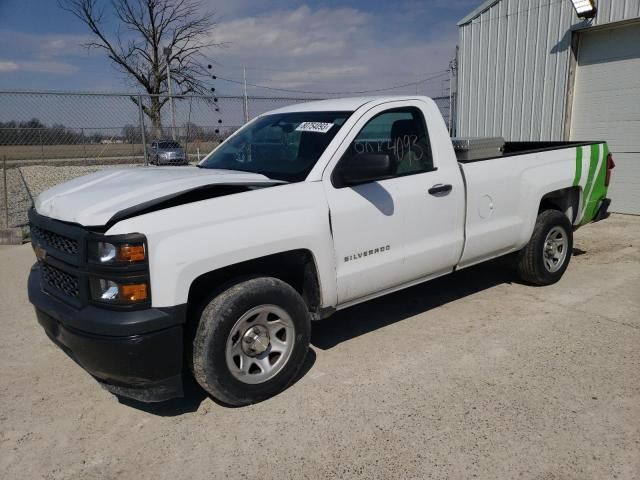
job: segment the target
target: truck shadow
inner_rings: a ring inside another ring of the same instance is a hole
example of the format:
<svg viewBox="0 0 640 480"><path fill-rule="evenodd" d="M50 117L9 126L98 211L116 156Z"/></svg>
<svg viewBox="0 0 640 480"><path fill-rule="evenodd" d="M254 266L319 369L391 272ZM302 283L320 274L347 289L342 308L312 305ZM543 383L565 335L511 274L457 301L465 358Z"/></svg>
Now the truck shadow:
<svg viewBox="0 0 640 480"><path fill-rule="evenodd" d="M204 400L209 398L215 403L226 408L244 408L242 407L235 407L220 403L216 399L209 397L207 393L199 386L189 372L185 372L183 379L184 397L157 403L147 403L119 396L117 397L120 404L154 415L165 417L170 417L179 416L184 414L196 412ZM309 349L302 367L294 380L287 388L287 389L294 385L308 373L314 365L316 359L316 355L313 349Z"/></svg>
<svg viewBox="0 0 640 480"><path fill-rule="evenodd" d="M391 294L342 310L325 320L313 323L311 345L324 351L330 349L341 343L395 323L464 297L493 287L500 284L517 282L515 276L502 259L497 259Z"/></svg>
<svg viewBox="0 0 640 480"><path fill-rule="evenodd" d="M341 343L419 314L448 303L501 284L517 282L516 278L503 259L497 259L407 289L372 300L338 312L329 319L313 323L311 341L313 347L323 350L328 350ZM117 397L121 404L158 416L171 417L197 411L202 403L208 396L188 373L184 375L184 397L159 403L144 403L122 397ZM311 347L300 371L295 380L288 388L295 384L309 372L315 363L316 355ZM211 399L216 403L225 407L230 407Z"/></svg>
<svg viewBox="0 0 640 480"><path fill-rule="evenodd" d="M183 379L184 397L156 403L147 403L121 396L117 396L119 403L125 406L129 407L155 415L165 417L171 417L193 412L197 411L201 403L207 396L206 392L200 387L189 374Z"/></svg>

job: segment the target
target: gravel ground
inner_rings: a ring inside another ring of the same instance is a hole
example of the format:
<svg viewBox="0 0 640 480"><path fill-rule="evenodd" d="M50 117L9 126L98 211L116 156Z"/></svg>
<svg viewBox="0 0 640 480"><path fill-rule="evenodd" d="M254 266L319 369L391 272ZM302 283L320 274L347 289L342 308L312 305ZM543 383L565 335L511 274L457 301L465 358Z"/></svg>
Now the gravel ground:
<svg viewBox="0 0 640 480"><path fill-rule="evenodd" d="M16 168L8 168L6 172L7 196L5 197L4 184L4 179L5 171L0 168L0 175L3 175L0 179L0 228L10 227L11 228L26 225L27 221L27 216L26 214L32 203L20 170ZM8 208L5 207L5 198L7 199Z"/></svg>
<svg viewBox="0 0 640 480"><path fill-rule="evenodd" d="M153 405L118 400L105 391L45 337L26 298L26 274L34 258L29 245L0 247L0 302L3 314L0 335L0 471L6 479L213 479L357 478L591 480L640 479L640 217L614 216L606 221L581 228L576 234L574 257L563 279L556 285L539 289L512 282L513 278L495 263L479 266L339 312L333 318L314 324L311 349L300 380L276 398L246 408L222 408L193 386L185 399Z"/></svg>
<svg viewBox="0 0 640 480"><path fill-rule="evenodd" d="M9 227L19 227L27 224L27 213L32 204L31 197L35 198L40 193L54 186L80 176L87 175L108 168L130 168L141 165L129 164L119 165L66 166L38 165L7 169L8 211ZM0 181L0 205L2 206L0 214L0 228L4 228L5 224L6 211L4 207L5 198L4 193L3 181Z"/></svg>

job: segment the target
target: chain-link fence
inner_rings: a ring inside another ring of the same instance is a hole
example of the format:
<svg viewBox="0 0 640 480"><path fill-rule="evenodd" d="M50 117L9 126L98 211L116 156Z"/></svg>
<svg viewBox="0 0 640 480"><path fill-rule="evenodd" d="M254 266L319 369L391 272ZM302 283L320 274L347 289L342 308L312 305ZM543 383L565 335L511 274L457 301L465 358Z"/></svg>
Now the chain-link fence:
<svg viewBox="0 0 640 480"><path fill-rule="evenodd" d="M148 164L151 143L158 140L176 140L186 150L188 161L195 162L204 156L248 119L270 110L297 103L320 99L306 97L178 96L171 97L134 94L67 93L50 92L0 92L0 161L2 168L0 228L24 225L26 221L26 211L33 197L43 190L68 179L113 164ZM449 97L434 98L448 124L451 101Z"/></svg>
<svg viewBox="0 0 640 480"><path fill-rule="evenodd" d="M0 92L0 157L6 157L10 164L69 163L80 160L113 163L120 161L145 162L146 145L155 140L170 139L181 142L192 160L207 152L222 139L244 123L246 105L251 116L282 106L309 100L301 98L250 98L245 104L244 97L182 96L173 97L140 95L39 93L23 92Z"/></svg>
<svg viewBox="0 0 640 480"><path fill-rule="evenodd" d="M6 157L10 165L74 162L81 160L106 163L129 162L145 162L146 146L154 140L171 139L182 143L192 161L204 155L249 118L279 107L316 99L287 97L195 96L160 96L112 94L35 92L0 92L0 158ZM449 96L435 99L447 122L449 115Z"/></svg>

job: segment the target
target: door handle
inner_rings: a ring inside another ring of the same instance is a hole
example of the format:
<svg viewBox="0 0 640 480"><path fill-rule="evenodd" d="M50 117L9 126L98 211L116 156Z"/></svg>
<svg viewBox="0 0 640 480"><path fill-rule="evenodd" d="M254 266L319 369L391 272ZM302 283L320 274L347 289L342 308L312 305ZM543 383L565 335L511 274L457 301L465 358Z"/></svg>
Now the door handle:
<svg viewBox="0 0 640 480"><path fill-rule="evenodd" d="M428 193L432 195L444 194L448 194L452 189L452 185L450 184L437 184L428 189Z"/></svg>

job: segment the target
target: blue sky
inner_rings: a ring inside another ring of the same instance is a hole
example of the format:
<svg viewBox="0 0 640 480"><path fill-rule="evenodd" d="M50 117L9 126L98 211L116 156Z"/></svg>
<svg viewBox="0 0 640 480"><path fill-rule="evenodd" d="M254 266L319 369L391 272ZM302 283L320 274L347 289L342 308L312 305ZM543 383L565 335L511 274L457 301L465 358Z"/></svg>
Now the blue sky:
<svg viewBox="0 0 640 480"><path fill-rule="evenodd" d="M202 0L208 7L216 12L217 27L212 34L213 41L226 43L226 47L205 51L207 58L217 63L215 73L226 78L242 79L242 65L246 65L248 81L255 84L295 90L324 91L349 91L380 88L412 82L440 74L454 56L457 39L456 22L480 4L482 0L401 0L397 1L361 0L296 1L292 0ZM70 14L60 9L55 0L0 0L0 89L58 90L65 91L129 91L137 89L118 72L99 51L87 51L81 45L91 38L84 25ZM417 92L434 96L444 93L446 88L445 74L418 85L392 91L388 93ZM237 85L218 80L214 84L219 95L240 93ZM275 94L263 89L250 87L250 94Z"/></svg>

